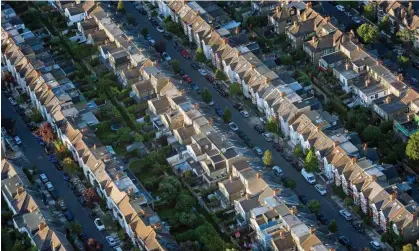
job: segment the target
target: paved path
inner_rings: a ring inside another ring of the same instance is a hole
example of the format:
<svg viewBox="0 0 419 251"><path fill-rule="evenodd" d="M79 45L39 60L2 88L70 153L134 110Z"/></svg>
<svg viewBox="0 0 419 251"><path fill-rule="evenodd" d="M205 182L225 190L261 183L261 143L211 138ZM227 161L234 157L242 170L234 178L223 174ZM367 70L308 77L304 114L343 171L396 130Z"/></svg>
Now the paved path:
<svg viewBox="0 0 419 251"><path fill-rule="evenodd" d="M21 149L30 163L36 165L39 173L46 173L46 174L61 198L65 201L65 203L74 216L75 220L81 224L85 233L89 236L97 240L104 246L104 250L111 250L111 248L100 231L99 232L83 207L81 206L76 197L61 176L61 174L49 160L41 147L37 142L31 132L9 102L4 94L2 92L1 105L1 115L7 117L16 119L15 126L16 132L22 141Z"/></svg>

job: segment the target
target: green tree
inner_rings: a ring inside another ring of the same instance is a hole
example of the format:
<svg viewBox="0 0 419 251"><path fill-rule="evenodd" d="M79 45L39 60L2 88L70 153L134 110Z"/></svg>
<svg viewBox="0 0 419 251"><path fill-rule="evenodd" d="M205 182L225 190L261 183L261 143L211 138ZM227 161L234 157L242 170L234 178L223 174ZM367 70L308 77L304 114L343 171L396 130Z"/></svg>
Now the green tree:
<svg viewBox="0 0 419 251"><path fill-rule="evenodd" d="M81 233L83 229L81 225L80 224L75 222L71 222L69 225L69 228L72 233L76 235L80 234Z"/></svg>
<svg viewBox="0 0 419 251"><path fill-rule="evenodd" d="M344 205L347 207L349 207L353 205L354 203L352 198L348 197L344 199Z"/></svg>
<svg viewBox="0 0 419 251"><path fill-rule="evenodd" d="M380 30L384 31L385 33L389 33L390 31L390 21L388 16L384 16L381 21L379 25Z"/></svg>
<svg viewBox="0 0 419 251"><path fill-rule="evenodd" d="M410 62L410 61L409 57L408 57L401 55L399 56L398 57L398 61L401 66L405 67L409 66Z"/></svg>
<svg viewBox="0 0 419 251"><path fill-rule="evenodd" d="M195 60L199 62L204 63L206 60L206 58L204 54L202 49L200 48L199 47L196 51L196 53Z"/></svg>
<svg viewBox="0 0 419 251"><path fill-rule="evenodd" d="M406 156L415 161L419 160L419 132L415 132L410 138L406 147Z"/></svg>
<svg viewBox="0 0 419 251"><path fill-rule="evenodd" d="M174 59L175 60L171 60L170 65L171 63L172 69L173 69L175 73L179 73L181 71L180 62L178 60Z"/></svg>
<svg viewBox="0 0 419 251"><path fill-rule="evenodd" d="M362 14L368 19L372 21L376 20L375 19L375 8L373 4L371 3L365 6L364 7L363 12Z"/></svg>
<svg viewBox="0 0 419 251"><path fill-rule="evenodd" d="M144 140L144 139L143 135L139 133L135 133L134 136L134 140L137 142L143 142Z"/></svg>
<svg viewBox="0 0 419 251"><path fill-rule="evenodd" d="M205 89L201 92L201 96L204 102L206 103L210 103L212 100L212 95L208 89L207 88L203 88Z"/></svg>
<svg viewBox="0 0 419 251"><path fill-rule="evenodd" d="M151 14L152 17L157 17L158 15L157 11L155 10L153 10Z"/></svg>
<svg viewBox="0 0 419 251"><path fill-rule="evenodd" d="M363 132L362 135L365 141L370 142L377 143L381 140L382 140L383 135L381 131L378 127L372 125L368 125Z"/></svg>
<svg viewBox="0 0 419 251"><path fill-rule="evenodd" d="M238 96L242 93L241 88L239 84L240 83L234 82L229 85L229 91L232 96Z"/></svg>
<svg viewBox="0 0 419 251"><path fill-rule="evenodd" d="M296 181L288 179L284 182L284 186L287 188L294 189L296 188Z"/></svg>
<svg viewBox="0 0 419 251"><path fill-rule="evenodd" d="M362 39L365 43L371 43L376 41L379 35L379 32L377 28L372 25L364 23L359 28L358 26L357 32L358 34Z"/></svg>
<svg viewBox="0 0 419 251"><path fill-rule="evenodd" d="M215 76L216 80L220 80L223 81L227 79L227 77L224 73L224 72L218 69L217 69L215 73Z"/></svg>
<svg viewBox="0 0 419 251"><path fill-rule="evenodd" d="M310 212L315 214L319 212L321 207L320 202L316 200L310 200L307 204L308 208Z"/></svg>
<svg viewBox="0 0 419 251"><path fill-rule="evenodd" d="M266 166L271 166L272 164L272 153L268 150L266 150L263 157L263 162L265 165Z"/></svg>
<svg viewBox="0 0 419 251"><path fill-rule="evenodd" d="M385 121L387 122L382 122L379 126L379 128L383 134L387 134L390 130L391 132L393 128L393 121Z"/></svg>
<svg viewBox="0 0 419 251"><path fill-rule="evenodd" d="M311 148L307 154L304 163L304 167L307 172L317 172L318 170L318 162L317 157L315 153L314 148Z"/></svg>
<svg viewBox="0 0 419 251"><path fill-rule="evenodd" d="M196 205L196 201L195 198L186 193L182 193L178 196L176 204L176 210L183 211L191 211L193 207L197 206Z"/></svg>
<svg viewBox="0 0 419 251"><path fill-rule="evenodd" d="M280 60L281 64L286 65L290 65L292 62L292 56L288 54L285 54L280 56Z"/></svg>
<svg viewBox="0 0 419 251"><path fill-rule="evenodd" d="M407 29L403 29L405 30L399 30L396 34L396 36L400 42L404 43L404 44L408 45L412 42L413 38L413 35L411 31Z"/></svg>
<svg viewBox="0 0 419 251"><path fill-rule="evenodd" d="M338 230L338 226L336 220L332 220L329 225L328 228L331 233L336 233Z"/></svg>
<svg viewBox="0 0 419 251"><path fill-rule="evenodd" d="M134 16L132 14L128 14L127 17L127 22L132 25L135 25L136 24L136 20Z"/></svg>
<svg viewBox="0 0 419 251"><path fill-rule="evenodd" d="M409 244L404 245L402 249L402 251L413 251L414 249L413 250L413 246L410 242Z"/></svg>
<svg viewBox="0 0 419 251"><path fill-rule="evenodd" d="M117 7L117 11L123 13L125 12L124 5L123 1L121 0L119 0Z"/></svg>
<svg viewBox="0 0 419 251"><path fill-rule="evenodd" d="M75 163L71 158L68 157L63 160L63 167L64 171L70 174L73 174L79 171L78 167Z"/></svg>
<svg viewBox="0 0 419 251"><path fill-rule="evenodd" d="M229 123L231 121L232 115L231 110L226 107L224 110L223 118L224 122Z"/></svg>
<svg viewBox="0 0 419 251"><path fill-rule="evenodd" d="M293 151L295 156L300 157L300 158L304 157L304 153L302 148L301 145L297 144L294 149Z"/></svg>
<svg viewBox="0 0 419 251"><path fill-rule="evenodd" d="M270 132L278 134L280 133L280 130L279 125L277 121L271 118L270 118L267 123L266 125L266 129L269 133Z"/></svg>
<svg viewBox="0 0 419 251"><path fill-rule="evenodd" d="M160 182L158 190L164 200L168 202L175 200L179 193L181 186L180 181L174 176L165 176L161 182Z"/></svg>
<svg viewBox="0 0 419 251"><path fill-rule="evenodd" d="M196 214L192 211L190 212L182 212L178 215L177 219L178 218L180 224L185 226L189 228L191 228L195 226L199 219L198 218Z"/></svg>
<svg viewBox="0 0 419 251"><path fill-rule="evenodd" d="M142 30L141 28L141 33L144 37L148 37L146 36L150 33L149 32L147 28L143 28Z"/></svg>

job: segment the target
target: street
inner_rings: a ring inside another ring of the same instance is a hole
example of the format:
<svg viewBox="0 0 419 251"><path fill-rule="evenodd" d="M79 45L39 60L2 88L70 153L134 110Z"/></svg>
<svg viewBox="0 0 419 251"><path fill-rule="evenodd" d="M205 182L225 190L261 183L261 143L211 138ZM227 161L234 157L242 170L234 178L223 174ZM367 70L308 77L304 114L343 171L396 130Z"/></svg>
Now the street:
<svg viewBox="0 0 419 251"><path fill-rule="evenodd" d="M16 119L15 126L16 133L22 141L21 149L28 160L30 164L36 165L39 174L41 173L45 173L57 192L60 198L63 199L68 208L74 216L75 220L82 225L84 231L89 238L93 238L99 241L103 246L105 250L111 250L111 248L106 241L103 234L98 230L83 207L81 206L76 197L61 176L60 172L55 167L49 160L48 156L44 152L43 148L38 144L35 138L25 124L22 119L17 113L13 107L8 101L7 97L2 93L1 104L2 116Z"/></svg>
<svg viewBox="0 0 419 251"><path fill-rule="evenodd" d="M232 113L232 120L238 125L240 130L244 132L252 141L254 145L259 147L264 151L267 149L271 150L274 162L274 164L279 166L284 170L285 176L297 182L296 193L303 194L310 200L318 200L321 204L321 211L330 221L334 219L337 223L341 234L346 236L351 242L353 247L360 249L367 247L370 240L367 235L358 233L338 212L340 208L329 196L322 196L316 191L312 185L308 184L299 172L293 167L272 147L271 143L267 142L259 133L254 130L254 120L243 117L237 110L232 107L232 100L223 98L199 72L191 67L192 61L182 57L180 53L173 48L173 43L165 39L162 34L155 29L148 20L148 16L140 15L131 2L124 2L125 6L126 14L131 14L135 17L138 24L136 28L139 34L142 28L147 28L151 36L155 41L164 40L167 44L166 52L174 59L179 60L182 70L192 78L192 82L197 84L202 91L205 87L211 92L214 103L222 109L228 107ZM222 126L224 131L229 131L227 125L220 121L220 127ZM269 171L265 176L272 176L272 172ZM268 177L274 179L277 177Z"/></svg>

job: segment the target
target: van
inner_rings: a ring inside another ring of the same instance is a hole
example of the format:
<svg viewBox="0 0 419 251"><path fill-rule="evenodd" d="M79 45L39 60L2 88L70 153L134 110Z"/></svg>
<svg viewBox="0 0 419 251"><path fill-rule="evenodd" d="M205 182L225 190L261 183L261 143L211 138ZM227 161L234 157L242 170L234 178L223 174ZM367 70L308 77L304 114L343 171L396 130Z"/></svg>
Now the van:
<svg viewBox="0 0 419 251"><path fill-rule="evenodd" d="M276 176L280 177L283 176L283 171L279 166L275 166L274 165L273 170Z"/></svg>
<svg viewBox="0 0 419 251"><path fill-rule="evenodd" d="M306 180L309 184L315 184L316 180L315 182L315 178L313 174L314 173L308 172L303 168L301 171L301 173Z"/></svg>
<svg viewBox="0 0 419 251"><path fill-rule="evenodd" d="M20 145L22 143L21 139L17 136L14 137L16 138L14 138L17 145Z"/></svg>

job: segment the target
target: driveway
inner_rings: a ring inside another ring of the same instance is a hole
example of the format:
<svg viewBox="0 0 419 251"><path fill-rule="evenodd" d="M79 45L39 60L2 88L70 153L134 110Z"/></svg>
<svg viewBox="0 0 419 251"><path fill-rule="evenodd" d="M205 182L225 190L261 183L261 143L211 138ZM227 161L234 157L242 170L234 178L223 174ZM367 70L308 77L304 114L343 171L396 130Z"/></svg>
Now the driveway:
<svg viewBox="0 0 419 251"><path fill-rule="evenodd" d="M8 101L2 91L1 106L1 112L2 116L16 119L15 126L16 132L22 141L21 149L29 162L30 163L36 165L39 173L45 173L58 193L74 216L75 220L82 225L84 231L88 236L97 240L104 246L104 250L111 250L111 247L109 246L101 232L97 230L97 229L85 210L80 204L70 188L67 185L62 178L60 173L49 160L48 156L46 156L43 150L25 124L21 118L14 109L12 105Z"/></svg>

